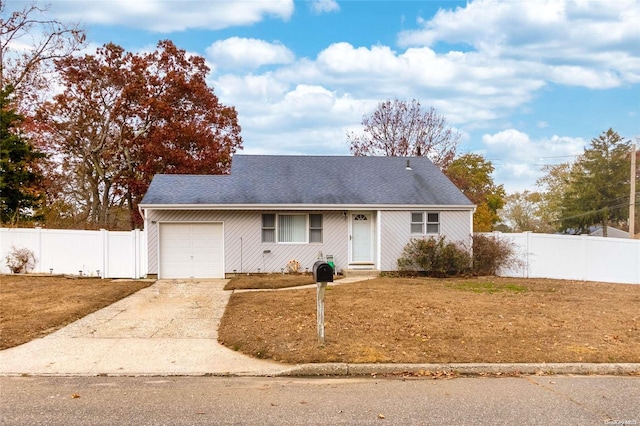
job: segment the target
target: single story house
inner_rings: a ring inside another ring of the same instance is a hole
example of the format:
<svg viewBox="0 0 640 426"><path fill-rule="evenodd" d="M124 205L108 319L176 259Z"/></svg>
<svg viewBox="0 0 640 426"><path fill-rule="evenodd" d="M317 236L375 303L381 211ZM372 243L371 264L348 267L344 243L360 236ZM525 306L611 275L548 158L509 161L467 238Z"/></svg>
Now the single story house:
<svg viewBox="0 0 640 426"><path fill-rule="evenodd" d="M220 278L235 273L280 272L296 260L301 271L310 270L319 258L332 257L337 272L359 269L394 271L405 246L411 239L441 235L470 247L474 206L427 157L290 156L260 155L234 155L229 175L158 175L154 177L140 205L148 242L148 275L159 278Z"/></svg>

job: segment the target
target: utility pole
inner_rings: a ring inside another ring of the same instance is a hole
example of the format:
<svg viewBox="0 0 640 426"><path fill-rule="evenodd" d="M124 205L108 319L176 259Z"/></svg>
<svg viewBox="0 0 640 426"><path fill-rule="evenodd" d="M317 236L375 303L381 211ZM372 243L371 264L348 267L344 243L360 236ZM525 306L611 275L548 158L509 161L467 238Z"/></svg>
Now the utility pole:
<svg viewBox="0 0 640 426"><path fill-rule="evenodd" d="M635 202L636 184L635 186L636 178L636 145L634 142L631 146L631 150L630 191L629 218L629 238L633 239L635 236Z"/></svg>

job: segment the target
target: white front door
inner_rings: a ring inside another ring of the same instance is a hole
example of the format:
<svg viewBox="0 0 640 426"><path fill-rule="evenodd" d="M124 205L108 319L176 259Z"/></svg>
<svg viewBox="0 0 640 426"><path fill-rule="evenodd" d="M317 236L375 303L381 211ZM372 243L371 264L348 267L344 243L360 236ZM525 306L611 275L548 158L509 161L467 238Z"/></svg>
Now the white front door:
<svg viewBox="0 0 640 426"><path fill-rule="evenodd" d="M351 262L354 263L369 263L373 262L372 225L372 217L371 213L351 213L351 233L350 240Z"/></svg>

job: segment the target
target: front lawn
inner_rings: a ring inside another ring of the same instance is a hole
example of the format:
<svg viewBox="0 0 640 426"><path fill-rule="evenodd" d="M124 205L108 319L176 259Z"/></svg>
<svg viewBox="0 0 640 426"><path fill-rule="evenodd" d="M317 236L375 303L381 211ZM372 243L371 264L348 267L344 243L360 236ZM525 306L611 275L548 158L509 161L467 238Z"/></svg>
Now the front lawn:
<svg viewBox="0 0 640 426"><path fill-rule="evenodd" d="M539 279L520 279L492 277L461 279L398 278L387 277L327 288L325 300L325 327L326 343L323 347L316 342L316 289L295 289L284 291L235 292L231 297L219 331L219 340L228 347L250 355L289 363L330 362L372 363L380 362L411 363L485 362L490 363L537 362L640 362L640 285L630 285Z"/></svg>
<svg viewBox="0 0 640 426"><path fill-rule="evenodd" d="M0 275L0 350L15 346L46 335L86 315L109 305L152 284L150 281L116 280L89 278L68 278L61 276Z"/></svg>

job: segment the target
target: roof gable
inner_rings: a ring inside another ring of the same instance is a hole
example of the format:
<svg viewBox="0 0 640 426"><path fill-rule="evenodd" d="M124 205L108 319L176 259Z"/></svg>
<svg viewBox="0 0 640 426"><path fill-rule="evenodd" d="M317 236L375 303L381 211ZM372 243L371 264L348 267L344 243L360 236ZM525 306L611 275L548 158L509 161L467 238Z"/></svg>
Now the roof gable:
<svg viewBox="0 0 640 426"><path fill-rule="evenodd" d="M251 205L449 205L471 206L473 205L427 157L365 157L343 156L280 156L234 155L230 175L159 175L155 176L140 206L151 205Z"/></svg>

